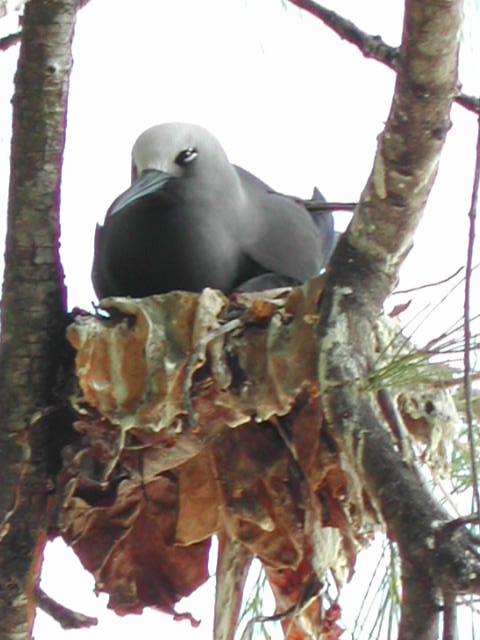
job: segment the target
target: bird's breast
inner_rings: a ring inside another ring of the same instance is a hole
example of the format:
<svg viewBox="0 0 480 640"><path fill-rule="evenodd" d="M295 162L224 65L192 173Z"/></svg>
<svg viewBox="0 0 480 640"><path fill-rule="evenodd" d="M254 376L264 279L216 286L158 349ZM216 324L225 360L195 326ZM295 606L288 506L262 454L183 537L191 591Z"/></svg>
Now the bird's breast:
<svg viewBox="0 0 480 640"><path fill-rule="evenodd" d="M138 297L163 293L174 290L200 291L207 286L229 292L235 287L242 269L243 258L232 228L224 224L222 220L196 205L194 215L186 202L166 205L164 201L159 203L152 199L147 199L107 219L102 232L102 245L99 249L98 266L107 275L110 291L101 292L101 295L127 295Z"/></svg>

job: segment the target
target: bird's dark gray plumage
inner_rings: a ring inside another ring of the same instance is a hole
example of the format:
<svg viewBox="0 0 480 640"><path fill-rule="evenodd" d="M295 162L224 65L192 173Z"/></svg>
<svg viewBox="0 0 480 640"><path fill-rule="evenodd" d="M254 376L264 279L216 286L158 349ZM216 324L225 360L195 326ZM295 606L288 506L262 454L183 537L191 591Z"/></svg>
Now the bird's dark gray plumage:
<svg viewBox="0 0 480 640"><path fill-rule="evenodd" d="M181 123L169 123L150 128L139 137L132 151L132 186L114 201L107 212L103 227L97 226L95 238L95 253L92 278L98 297L121 296L142 297L176 290L199 291L208 286L229 293L235 290L254 291L303 282L319 273L326 264L334 243L333 221L331 213L313 214L299 200L276 193L252 174L231 164L216 138L200 126Z"/></svg>

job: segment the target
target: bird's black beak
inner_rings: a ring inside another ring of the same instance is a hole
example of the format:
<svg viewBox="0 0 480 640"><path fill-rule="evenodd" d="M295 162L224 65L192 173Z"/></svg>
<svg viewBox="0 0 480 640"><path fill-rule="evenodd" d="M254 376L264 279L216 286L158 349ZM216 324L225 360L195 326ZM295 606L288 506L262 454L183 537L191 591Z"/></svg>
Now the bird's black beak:
<svg viewBox="0 0 480 640"><path fill-rule="evenodd" d="M140 176L132 183L131 187L120 195L116 199L112 204L108 212L110 216L124 209L139 199L152 195L164 189L168 182L176 178L170 174L158 170L150 169L142 172Z"/></svg>

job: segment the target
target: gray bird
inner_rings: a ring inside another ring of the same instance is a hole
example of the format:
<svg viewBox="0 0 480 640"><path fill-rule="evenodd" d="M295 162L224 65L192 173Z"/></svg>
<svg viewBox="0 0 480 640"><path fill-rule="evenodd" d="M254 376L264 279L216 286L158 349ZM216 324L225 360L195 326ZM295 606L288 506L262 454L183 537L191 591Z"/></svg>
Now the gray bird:
<svg viewBox="0 0 480 640"><path fill-rule="evenodd" d="M114 201L108 210L103 227L97 224L92 278L97 297L122 296L142 297L176 290L199 291L206 287L219 289L228 294L234 291L257 291L275 287L301 283L318 274L326 264L334 244L333 219L331 213L309 212L302 201L277 193L253 175L241 168L231 164L217 139L201 126L182 123L169 123L152 127L140 135L132 150L132 185ZM313 198L324 201L317 190Z"/></svg>

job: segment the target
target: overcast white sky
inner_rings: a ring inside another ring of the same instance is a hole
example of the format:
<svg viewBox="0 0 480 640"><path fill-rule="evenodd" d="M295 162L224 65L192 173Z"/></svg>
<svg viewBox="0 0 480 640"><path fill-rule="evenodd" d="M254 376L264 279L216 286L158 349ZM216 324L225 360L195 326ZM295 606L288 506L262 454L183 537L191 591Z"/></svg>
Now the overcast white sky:
<svg viewBox="0 0 480 640"><path fill-rule="evenodd" d="M379 134L388 114L395 79L393 73L376 62L369 61L310 16L290 5L285 9L280 0L163 0L93 0L79 13L74 44L74 68L72 74L62 192L62 255L71 306L89 307L95 297L90 281L94 225L103 218L110 202L128 185L130 176L130 147L139 133L152 124L181 119L202 124L218 135L230 158L281 191L308 197L316 184L329 200L357 200L369 174ZM452 123L436 186L413 248L402 271L402 289L447 277L465 262L467 218L471 190L476 131L474 115L454 106ZM96 630L66 632L40 614L35 631L37 640L121 638L137 633L145 640L172 635L199 640L211 638L210 607L201 597L197 606L189 605L193 613L206 620L199 629L191 630L187 622L177 623L169 630L151 613L110 622L111 613ZM89 595L94 581L72 567L70 552L47 550L45 584L50 594L70 606L94 615L99 603ZM324 3L395 46L401 39L403 4L401 0L334 0ZM15 69L16 50L0 53L0 85L5 89L0 104L0 202L7 200L8 160L11 126L8 87ZM479 22L470 21L461 79L467 92L479 94ZM424 328L425 339L461 315L461 296L442 312L441 323ZM0 23L1 32L9 32L11 25L5 18ZM347 213L337 214L339 229L346 223ZM416 310L424 304L426 293L415 299Z"/></svg>

